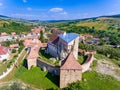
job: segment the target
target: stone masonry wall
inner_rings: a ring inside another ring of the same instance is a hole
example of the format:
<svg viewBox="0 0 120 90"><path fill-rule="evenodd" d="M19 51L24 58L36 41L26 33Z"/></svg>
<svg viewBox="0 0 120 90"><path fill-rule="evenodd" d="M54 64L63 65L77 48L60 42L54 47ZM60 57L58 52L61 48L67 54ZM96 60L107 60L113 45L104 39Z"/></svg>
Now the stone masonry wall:
<svg viewBox="0 0 120 90"><path fill-rule="evenodd" d="M47 71L51 73L56 75L60 75L60 67L59 66L55 66L48 63L44 61L39 58L37 60L37 66L41 67L42 69L45 68L46 68Z"/></svg>
<svg viewBox="0 0 120 90"><path fill-rule="evenodd" d="M37 64L37 59L35 58L33 59L29 59L27 60L28 70L32 67L30 66L36 66Z"/></svg>
<svg viewBox="0 0 120 90"><path fill-rule="evenodd" d="M83 73L89 70L91 63L92 65L93 59L93 54L89 54L87 59L85 63L83 64L82 65L82 73Z"/></svg>
<svg viewBox="0 0 120 90"><path fill-rule="evenodd" d="M81 70L60 70L60 88L64 88L65 87L70 83L72 83L82 79L82 74Z"/></svg>
<svg viewBox="0 0 120 90"><path fill-rule="evenodd" d="M73 53L77 61L78 57L78 46L79 42L79 38L78 36L75 40L75 45L74 46Z"/></svg>

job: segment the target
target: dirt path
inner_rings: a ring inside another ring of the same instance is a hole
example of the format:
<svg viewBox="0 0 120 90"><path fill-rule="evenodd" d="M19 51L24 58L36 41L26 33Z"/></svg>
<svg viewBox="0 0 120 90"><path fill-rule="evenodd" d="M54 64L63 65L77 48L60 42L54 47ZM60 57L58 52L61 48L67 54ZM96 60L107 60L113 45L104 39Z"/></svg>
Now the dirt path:
<svg viewBox="0 0 120 90"><path fill-rule="evenodd" d="M97 64L96 71L103 74L109 75L115 78L119 81L120 81L120 67L113 63L113 62L106 60L98 60Z"/></svg>

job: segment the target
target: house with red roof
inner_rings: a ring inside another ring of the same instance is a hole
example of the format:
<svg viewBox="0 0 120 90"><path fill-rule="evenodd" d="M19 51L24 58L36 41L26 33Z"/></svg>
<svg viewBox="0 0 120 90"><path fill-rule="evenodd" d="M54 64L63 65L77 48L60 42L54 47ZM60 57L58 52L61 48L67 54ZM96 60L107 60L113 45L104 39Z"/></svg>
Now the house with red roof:
<svg viewBox="0 0 120 90"><path fill-rule="evenodd" d="M85 39L89 38L93 38L93 35L89 34L85 34L83 35Z"/></svg>
<svg viewBox="0 0 120 90"><path fill-rule="evenodd" d="M38 39L26 39L25 41L24 39L23 45L26 47L33 47L35 45L39 45L40 46L41 45L41 41Z"/></svg>
<svg viewBox="0 0 120 90"><path fill-rule="evenodd" d="M11 44L10 47L11 51L13 49L18 50L19 48L19 44Z"/></svg>
<svg viewBox="0 0 120 90"><path fill-rule="evenodd" d="M1 35L2 36L6 36L9 35L5 32L2 32Z"/></svg>
<svg viewBox="0 0 120 90"><path fill-rule="evenodd" d="M4 46L0 46L0 61L3 61L4 59L8 59L9 55L9 49L8 48Z"/></svg>
<svg viewBox="0 0 120 90"><path fill-rule="evenodd" d="M11 32L11 35L14 36L16 35L16 32Z"/></svg>
<svg viewBox="0 0 120 90"><path fill-rule="evenodd" d="M40 35L40 32L44 32L45 31L45 27L39 26L41 27L37 27L31 30L34 36L35 35Z"/></svg>

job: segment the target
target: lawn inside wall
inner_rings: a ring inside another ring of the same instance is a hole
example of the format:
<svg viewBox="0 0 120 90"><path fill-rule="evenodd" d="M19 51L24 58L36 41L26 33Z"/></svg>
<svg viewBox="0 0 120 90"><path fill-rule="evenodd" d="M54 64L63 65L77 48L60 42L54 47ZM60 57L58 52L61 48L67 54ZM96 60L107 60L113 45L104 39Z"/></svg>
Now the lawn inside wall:
<svg viewBox="0 0 120 90"><path fill-rule="evenodd" d="M45 49L41 49L39 53L40 58L44 61L48 63L56 66L61 66L59 64L60 60L56 60L54 63L51 59L50 61L50 58L54 58L49 54L46 54L45 51Z"/></svg>
<svg viewBox="0 0 120 90"><path fill-rule="evenodd" d="M60 89L58 88L59 82L59 77L58 76L54 76L48 72L44 72L40 69L42 68L37 67L33 67L29 70L23 66L21 66L17 71L14 76L15 76L15 78L19 79L27 84L29 84L34 87L41 89Z"/></svg>

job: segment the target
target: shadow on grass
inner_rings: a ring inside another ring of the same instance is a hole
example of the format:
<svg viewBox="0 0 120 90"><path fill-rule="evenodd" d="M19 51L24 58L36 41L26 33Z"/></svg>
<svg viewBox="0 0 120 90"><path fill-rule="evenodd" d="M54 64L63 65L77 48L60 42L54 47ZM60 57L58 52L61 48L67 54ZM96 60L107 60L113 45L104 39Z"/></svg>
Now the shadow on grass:
<svg viewBox="0 0 120 90"><path fill-rule="evenodd" d="M25 59L24 58L23 63L22 65L26 68L28 68L27 63L27 59Z"/></svg>
<svg viewBox="0 0 120 90"><path fill-rule="evenodd" d="M45 77L46 77L58 87L59 87L59 76L53 75L52 74L48 72ZM49 90L53 90L53 88L49 88L51 89L46 89Z"/></svg>
<svg viewBox="0 0 120 90"><path fill-rule="evenodd" d="M86 61L88 56L83 56L83 62L80 64L84 64Z"/></svg>
<svg viewBox="0 0 120 90"><path fill-rule="evenodd" d="M40 54L44 57L48 59L52 58L53 57L49 54L46 54L45 51L45 49L41 49L40 52Z"/></svg>

